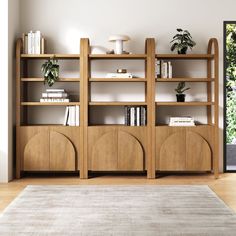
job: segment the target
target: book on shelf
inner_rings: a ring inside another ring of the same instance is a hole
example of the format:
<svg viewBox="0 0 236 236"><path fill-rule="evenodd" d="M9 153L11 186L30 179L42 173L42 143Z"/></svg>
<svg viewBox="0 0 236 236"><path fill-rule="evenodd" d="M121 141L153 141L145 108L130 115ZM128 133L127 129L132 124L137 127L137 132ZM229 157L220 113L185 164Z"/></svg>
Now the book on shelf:
<svg viewBox="0 0 236 236"><path fill-rule="evenodd" d="M171 61L165 62L167 61L161 60L156 60L155 64L156 78L172 78L173 76L172 65Z"/></svg>
<svg viewBox="0 0 236 236"><path fill-rule="evenodd" d="M142 106L125 106L125 125L130 126L145 126L146 124L146 107Z"/></svg>
<svg viewBox="0 0 236 236"><path fill-rule="evenodd" d="M106 78L133 78L133 74L131 73L107 73Z"/></svg>
<svg viewBox="0 0 236 236"><path fill-rule="evenodd" d="M67 98L68 96L68 94L67 93L59 92L45 92L47 93L42 93L42 98Z"/></svg>
<svg viewBox="0 0 236 236"><path fill-rule="evenodd" d="M66 103L70 102L70 99L64 98L41 98L40 101L41 103L46 102L62 102Z"/></svg>
<svg viewBox="0 0 236 236"><path fill-rule="evenodd" d="M66 126L79 126L80 124L79 120L80 114L80 107L78 106L67 106L65 112L64 122L63 125Z"/></svg>
<svg viewBox="0 0 236 236"><path fill-rule="evenodd" d="M68 94L66 93L64 89L47 89L45 90L47 91L42 93L42 99L41 97L40 102L70 102L70 99L68 98Z"/></svg>
<svg viewBox="0 0 236 236"><path fill-rule="evenodd" d="M169 126L195 126L195 123L194 118L187 116L185 117L170 117Z"/></svg>
<svg viewBox="0 0 236 236"><path fill-rule="evenodd" d="M41 32L39 31L30 31L30 32L22 34L23 48L23 53L28 54L44 54L45 52L45 40L42 36Z"/></svg>

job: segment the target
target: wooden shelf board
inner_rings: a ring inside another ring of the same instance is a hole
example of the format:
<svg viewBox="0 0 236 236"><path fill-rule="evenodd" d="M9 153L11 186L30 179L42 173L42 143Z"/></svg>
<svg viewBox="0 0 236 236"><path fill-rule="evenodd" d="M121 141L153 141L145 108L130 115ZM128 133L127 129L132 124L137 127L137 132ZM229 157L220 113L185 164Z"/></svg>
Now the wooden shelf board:
<svg viewBox="0 0 236 236"><path fill-rule="evenodd" d="M60 127L71 128L74 127L72 128L79 127L81 126L65 126L62 124L26 124L19 126L22 127Z"/></svg>
<svg viewBox="0 0 236 236"><path fill-rule="evenodd" d="M212 54L156 54L156 58L161 59L184 59L188 60L186 59L199 60L214 59L214 55Z"/></svg>
<svg viewBox="0 0 236 236"><path fill-rule="evenodd" d="M89 81L92 82L145 82L148 81L144 78L90 78Z"/></svg>
<svg viewBox="0 0 236 236"><path fill-rule="evenodd" d="M189 82L210 82L214 81L214 78L186 78L182 77L184 78L158 78L157 77L156 82L182 82L180 81Z"/></svg>
<svg viewBox="0 0 236 236"><path fill-rule="evenodd" d="M118 127L116 126L121 127L125 127L129 128L132 127L130 128L136 127L140 128L141 127L148 127L146 126L129 126L122 124L91 124L87 127Z"/></svg>
<svg viewBox="0 0 236 236"><path fill-rule="evenodd" d="M21 81L24 82L44 82L44 78L21 78ZM80 82L80 78L58 78L60 79L56 82Z"/></svg>
<svg viewBox="0 0 236 236"><path fill-rule="evenodd" d="M21 58L24 59L46 59L54 57L56 59L80 59L80 54L21 54Z"/></svg>
<svg viewBox="0 0 236 236"><path fill-rule="evenodd" d="M214 105L214 102L156 102L156 105L159 106L207 106Z"/></svg>
<svg viewBox="0 0 236 236"><path fill-rule="evenodd" d="M145 54L90 54L89 57L91 59L101 59L99 60L106 59L115 59L113 60L120 59L146 59L147 57L147 55Z"/></svg>
<svg viewBox="0 0 236 236"><path fill-rule="evenodd" d="M80 102L21 102L21 105L24 106L67 106L72 105L70 106L76 105L80 105Z"/></svg>
<svg viewBox="0 0 236 236"><path fill-rule="evenodd" d="M132 106L147 105L147 103L145 102L89 102L89 105L96 106L124 106L128 105Z"/></svg>

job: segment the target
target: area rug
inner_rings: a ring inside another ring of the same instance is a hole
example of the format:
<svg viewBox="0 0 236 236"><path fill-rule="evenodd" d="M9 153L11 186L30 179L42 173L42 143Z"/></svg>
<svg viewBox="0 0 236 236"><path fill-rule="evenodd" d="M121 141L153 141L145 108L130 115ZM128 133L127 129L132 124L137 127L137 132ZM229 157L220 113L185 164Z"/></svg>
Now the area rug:
<svg viewBox="0 0 236 236"><path fill-rule="evenodd" d="M0 236L26 236L30 235L35 236L56 235L54 236L71 235L96 235L100 236L113 235L132 235L136 236L163 235L173 236L178 235L185 236L227 236L236 235L236 215L211 191L209 187L205 186L155 186L151 185L139 186L52 186L39 186L27 186L23 191L6 209L0 217Z"/></svg>

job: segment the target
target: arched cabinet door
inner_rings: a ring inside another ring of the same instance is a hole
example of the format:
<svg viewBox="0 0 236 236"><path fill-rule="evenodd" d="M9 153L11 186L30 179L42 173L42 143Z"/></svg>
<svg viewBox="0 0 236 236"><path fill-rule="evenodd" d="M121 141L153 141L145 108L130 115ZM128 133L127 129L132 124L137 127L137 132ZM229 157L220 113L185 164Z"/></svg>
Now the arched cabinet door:
<svg viewBox="0 0 236 236"><path fill-rule="evenodd" d="M50 170L49 157L49 134L47 131L43 131L38 133L31 138L29 140L26 145L24 149L24 164L23 169L26 171L46 171Z"/></svg>
<svg viewBox="0 0 236 236"><path fill-rule="evenodd" d="M50 170L59 171L75 171L76 164L76 160L75 156L76 156L75 150L73 145L69 139L61 133L53 131L50 131Z"/></svg>
<svg viewBox="0 0 236 236"><path fill-rule="evenodd" d="M121 170L126 171L124 170L131 171L140 171L144 170L144 152L142 147L139 141L133 136L127 132L122 131L118 131L118 169Z"/></svg>
<svg viewBox="0 0 236 236"><path fill-rule="evenodd" d="M186 169L190 171L210 171L211 169L211 150L209 145L205 139L201 136L195 132L187 131L186 134Z"/></svg>
<svg viewBox="0 0 236 236"><path fill-rule="evenodd" d="M173 170L177 170L182 171L180 170L185 170L186 166L185 159L186 161L186 137L185 132L186 131L182 130L170 135L164 142L161 147L160 151L160 155L159 166L160 170L170 171Z"/></svg>
<svg viewBox="0 0 236 236"><path fill-rule="evenodd" d="M91 166L91 170L104 171L111 170L117 170L117 147L118 149L117 142L117 131L115 130L113 131L109 131L101 135L92 147Z"/></svg>

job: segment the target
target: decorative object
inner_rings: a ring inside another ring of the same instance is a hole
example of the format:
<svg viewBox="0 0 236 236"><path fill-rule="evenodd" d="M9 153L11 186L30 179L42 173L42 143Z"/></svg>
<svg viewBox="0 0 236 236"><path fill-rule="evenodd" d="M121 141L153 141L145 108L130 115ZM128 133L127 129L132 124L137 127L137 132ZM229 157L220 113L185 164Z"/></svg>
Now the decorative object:
<svg viewBox="0 0 236 236"><path fill-rule="evenodd" d="M174 36L172 41L170 43L174 42L172 46L171 47L171 51L177 50L178 54L186 54L188 48L192 49L196 44L192 39L192 37L188 30L183 30L179 28L177 30L178 33Z"/></svg>
<svg viewBox="0 0 236 236"><path fill-rule="evenodd" d="M91 46L91 54L106 54L108 49L104 47L100 46Z"/></svg>
<svg viewBox="0 0 236 236"><path fill-rule="evenodd" d="M50 236L59 235L173 235L187 235L198 236L235 235L236 229L236 215L208 186L204 185L161 186L141 185L111 186L55 185L32 185L26 187L23 191L5 210L0 219L0 229L1 235L22 235L26 236L35 235L46 235Z"/></svg>
<svg viewBox="0 0 236 236"><path fill-rule="evenodd" d="M123 49L123 42L126 41L130 40L130 38L128 36L124 35L113 35L109 37L109 41L111 42L115 42L115 51L114 49L115 54L123 54L124 52ZM126 55L128 53L126 52L125 52Z"/></svg>
<svg viewBox="0 0 236 236"><path fill-rule="evenodd" d="M184 92L190 89L190 87L186 88L185 87L185 82L179 82L177 88L174 90L178 93L176 94L177 100L177 102L185 102L185 96Z"/></svg>
<svg viewBox="0 0 236 236"><path fill-rule="evenodd" d="M44 76L44 84L46 83L51 87L59 78L59 66L58 61L53 58L51 58L43 64L41 68L42 71Z"/></svg>

